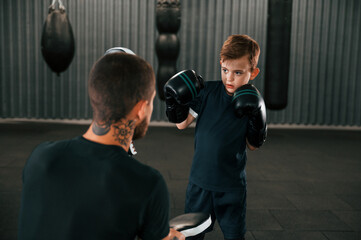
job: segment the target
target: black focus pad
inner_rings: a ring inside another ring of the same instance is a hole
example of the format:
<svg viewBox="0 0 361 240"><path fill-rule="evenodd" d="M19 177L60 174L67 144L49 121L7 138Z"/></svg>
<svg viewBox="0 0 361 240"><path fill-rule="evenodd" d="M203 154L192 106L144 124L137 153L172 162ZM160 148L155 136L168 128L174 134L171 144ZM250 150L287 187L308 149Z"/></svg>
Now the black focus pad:
<svg viewBox="0 0 361 240"><path fill-rule="evenodd" d="M65 9L60 9L58 10L52 7L49 8L49 13L44 24L43 29L41 41L41 48L43 57L45 61L53 72L57 73L57 75L66 70L70 64L73 58L75 50L75 45L73 33L69 20L65 11Z"/></svg>

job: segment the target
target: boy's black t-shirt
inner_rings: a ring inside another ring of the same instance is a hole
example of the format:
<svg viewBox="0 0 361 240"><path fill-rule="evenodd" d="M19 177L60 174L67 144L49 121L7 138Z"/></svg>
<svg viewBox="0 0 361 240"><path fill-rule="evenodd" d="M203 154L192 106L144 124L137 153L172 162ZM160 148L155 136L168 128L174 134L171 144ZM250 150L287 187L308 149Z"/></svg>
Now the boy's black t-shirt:
<svg viewBox="0 0 361 240"><path fill-rule="evenodd" d="M23 183L22 200L19 221L19 240L28 239L127 239L133 240L137 234L142 239L161 239L167 236L169 232L169 199L166 183L158 171L141 163L129 156L123 148L117 146L100 144L89 141L82 137L77 137L70 140L43 143L36 147L28 159L23 171Z"/></svg>
<svg viewBox="0 0 361 240"><path fill-rule="evenodd" d="M195 151L189 181L207 190L223 192L237 190L245 188L245 167L247 158L246 153L246 134L248 119L247 117L237 118L234 112L232 101L232 97L227 94L222 81L207 81L197 98L192 101L189 106L198 115L196 124L195 135Z"/></svg>

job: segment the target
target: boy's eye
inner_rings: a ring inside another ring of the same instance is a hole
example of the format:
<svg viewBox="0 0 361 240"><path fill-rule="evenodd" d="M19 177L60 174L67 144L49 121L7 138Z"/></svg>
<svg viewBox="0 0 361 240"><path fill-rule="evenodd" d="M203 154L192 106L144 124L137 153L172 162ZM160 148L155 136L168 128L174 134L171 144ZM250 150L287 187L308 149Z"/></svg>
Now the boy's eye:
<svg viewBox="0 0 361 240"><path fill-rule="evenodd" d="M227 69L223 69L221 70L225 73L228 73L228 70Z"/></svg>
<svg viewBox="0 0 361 240"><path fill-rule="evenodd" d="M238 71L237 70L236 75L240 75L244 73L239 71Z"/></svg>

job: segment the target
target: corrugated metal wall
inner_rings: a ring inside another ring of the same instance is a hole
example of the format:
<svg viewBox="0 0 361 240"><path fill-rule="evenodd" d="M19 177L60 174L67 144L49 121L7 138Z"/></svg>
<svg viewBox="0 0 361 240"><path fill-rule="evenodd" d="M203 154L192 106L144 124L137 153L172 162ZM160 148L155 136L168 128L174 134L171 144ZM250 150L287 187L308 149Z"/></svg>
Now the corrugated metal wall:
<svg viewBox="0 0 361 240"><path fill-rule="evenodd" d="M1 30L0 34L1 46L1 93L0 116L8 118L18 117L23 118L57 118L78 119L91 118L91 111L88 99L86 86L88 74L93 63L109 48L115 46L127 46L152 63L155 63L154 49L155 37L155 2L143 0L102 1L96 0L80 0L74 1L63 0L74 32L76 43L76 52L73 60L68 70L59 77L52 73L42 58L40 44L43 24L47 15L48 7L52 1L28 0L0 0Z"/></svg>
<svg viewBox="0 0 361 240"><path fill-rule="evenodd" d="M361 87L361 78L358 73L361 68L361 38L360 34L361 24L361 5L359 0L348 1L336 0L299 0L293 2L293 11L291 41L291 52L289 82L289 104L285 111L269 113L272 122L279 123L311 124L328 125L361 125L361 99L360 95Z"/></svg>
<svg viewBox="0 0 361 240"><path fill-rule="evenodd" d="M69 69L58 77L50 71L42 58L40 47L42 27L51 1L35 0L0 0L0 7L0 78L0 118L91 119L91 111L87 96L86 85L88 74L93 63L108 48L115 46L129 47L152 64L156 71L157 61L154 47L157 34L155 23L156 0L63 0L73 29L76 41L76 53ZM361 126L361 87L360 78L357 71L361 68L360 23L361 8L359 0L293 0L289 94L289 100L287 108L281 111L268 111L268 122L273 123L333 125L348 125ZM223 42L228 35L237 33L248 34L258 41L262 50L259 65L261 72L254 83L263 93L266 45L267 13L268 0L181 0L182 10L181 28L178 34L181 44L181 52L178 62L178 70L190 68L196 69L206 80L220 79L219 59L218 55ZM154 106L153 121L167 120L164 113L164 103L157 99Z"/></svg>

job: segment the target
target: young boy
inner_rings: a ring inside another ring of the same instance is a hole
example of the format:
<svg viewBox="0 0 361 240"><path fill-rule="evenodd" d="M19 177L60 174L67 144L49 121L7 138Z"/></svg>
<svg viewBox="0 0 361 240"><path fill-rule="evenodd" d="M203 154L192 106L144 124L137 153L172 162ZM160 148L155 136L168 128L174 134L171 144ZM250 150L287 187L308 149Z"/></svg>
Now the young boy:
<svg viewBox="0 0 361 240"><path fill-rule="evenodd" d="M222 81L209 81L204 84L202 79L192 70L183 71L169 80L165 86L165 94L167 107L166 111L169 121L177 123L179 130L187 127L197 118L195 133L195 151L186 195L185 212L207 212L211 214L213 221L217 218L225 239L244 239L246 228L246 197L247 189L245 167L247 158L246 151L246 146L251 150L258 148L262 145L266 137L266 111L264 102L258 90L248 82L256 77L260 71L257 65L260 53L260 48L256 41L246 35L231 35L224 43L220 55ZM203 239L204 235L197 238Z"/></svg>

